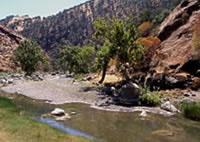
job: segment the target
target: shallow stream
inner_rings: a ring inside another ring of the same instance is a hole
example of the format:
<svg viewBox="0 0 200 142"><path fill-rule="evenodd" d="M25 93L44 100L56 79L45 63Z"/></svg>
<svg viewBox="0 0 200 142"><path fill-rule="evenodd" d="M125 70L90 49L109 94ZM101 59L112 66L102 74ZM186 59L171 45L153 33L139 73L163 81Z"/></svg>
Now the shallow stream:
<svg viewBox="0 0 200 142"><path fill-rule="evenodd" d="M36 101L20 95L10 95L3 93L4 96L12 97L13 101L22 109L25 114L30 116L34 119L36 119L67 132L73 135L77 135L86 137L95 141L110 142L200 142L200 123L192 121L185 119L181 116L166 117L158 115L151 115L149 114L147 118L141 118L138 113L106 112L108 111L97 110L92 108L88 105L75 103L71 104L57 105L57 106L45 103L45 101ZM41 119L41 115L51 112L56 107L64 109L67 113L76 112L76 115L72 115L72 118L63 122L58 122L48 119ZM2 91L0 94L2 95Z"/></svg>

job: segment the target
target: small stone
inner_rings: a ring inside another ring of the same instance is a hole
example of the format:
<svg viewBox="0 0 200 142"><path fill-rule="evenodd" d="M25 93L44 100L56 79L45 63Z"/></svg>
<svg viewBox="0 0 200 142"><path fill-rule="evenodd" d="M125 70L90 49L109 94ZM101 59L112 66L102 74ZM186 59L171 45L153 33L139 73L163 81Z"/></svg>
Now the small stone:
<svg viewBox="0 0 200 142"><path fill-rule="evenodd" d="M139 116L143 117L147 117L147 112L143 110Z"/></svg>
<svg viewBox="0 0 200 142"><path fill-rule="evenodd" d="M7 82L8 80L8 84L12 84L14 81L14 79L8 79Z"/></svg>
<svg viewBox="0 0 200 142"><path fill-rule="evenodd" d="M152 133L153 135L164 136L173 136L174 134L174 133L168 130L156 130L158 131L153 131Z"/></svg>
<svg viewBox="0 0 200 142"><path fill-rule="evenodd" d="M196 94L192 94L192 97L196 97Z"/></svg>
<svg viewBox="0 0 200 142"><path fill-rule="evenodd" d="M112 86L111 89L111 91L115 91L116 89L116 88Z"/></svg>
<svg viewBox="0 0 200 142"><path fill-rule="evenodd" d="M190 97L190 94L186 93L188 94L184 94L185 97Z"/></svg>
<svg viewBox="0 0 200 142"><path fill-rule="evenodd" d="M71 115L76 115L76 112L71 112Z"/></svg>

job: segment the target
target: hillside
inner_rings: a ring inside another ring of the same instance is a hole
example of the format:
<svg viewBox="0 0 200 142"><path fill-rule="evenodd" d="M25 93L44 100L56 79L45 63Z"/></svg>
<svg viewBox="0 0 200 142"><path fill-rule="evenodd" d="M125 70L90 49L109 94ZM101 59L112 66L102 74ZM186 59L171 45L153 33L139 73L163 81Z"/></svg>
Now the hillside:
<svg viewBox="0 0 200 142"><path fill-rule="evenodd" d="M161 40L161 45L157 48L157 52L152 59L151 66L149 73L143 72L142 74L138 74L134 75L134 79L137 80L144 78L149 84L149 85L158 87L160 89L167 89L182 88L180 89L190 88L196 90L200 88L200 45L200 25L199 27L200 21L200 0L185 0L180 3L166 19L162 23L159 28L158 36Z"/></svg>
<svg viewBox="0 0 200 142"><path fill-rule="evenodd" d="M21 33L24 37L35 39L50 55L55 57L58 52L57 46L62 42L69 45L79 45L81 46L89 43L91 39L91 36L93 32L93 28L92 24L94 20L98 17L116 17L121 18L129 16L135 17L139 15L139 13L145 9L149 9L149 10L153 11L161 9L170 9L176 5L180 0L92 0L87 2L69 9L63 11L55 15L45 18L41 19L40 17L32 18L27 16L21 17L14 17L12 16L7 18L0 21L0 23L16 31Z"/></svg>
<svg viewBox="0 0 200 142"><path fill-rule="evenodd" d="M13 54L13 52L17 47L20 41L23 40L23 37L20 36L13 32L12 32L6 28L0 25L0 71L10 71L16 69L16 65L11 61L11 57Z"/></svg>

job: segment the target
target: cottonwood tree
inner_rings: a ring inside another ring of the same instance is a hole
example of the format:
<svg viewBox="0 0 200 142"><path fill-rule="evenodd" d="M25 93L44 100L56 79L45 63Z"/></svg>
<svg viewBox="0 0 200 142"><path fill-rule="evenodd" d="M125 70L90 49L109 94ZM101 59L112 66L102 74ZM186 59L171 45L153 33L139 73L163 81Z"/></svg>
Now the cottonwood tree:
<svg viewBox="0 0 200 142"><path fill-rule="evenodd" d="M104 79L105 79L106 73L110 60L116 58L117 56L118 62L118 63L127 64L125 63L130 62L130 56L133 50L140 48L141 47L138 47L135 41L136 41L137 36L136 29L133 22L129 19L117 19L113 18L106 21L102 18L97 18L95 22L94 21L94 26L95 32L93 36L96 41L102 46L97 54L96 62L97 68L103 71L101 79L98 83L103 83Z"/></svg>
<svg viewBox="0 0 200 142"><path fill-rule="evenodd" d="M74 47L64 46L60 53L60 63L61 67L64 71L68 70L71 73L80 74L84 73L82 74L88 73L93 71L93 67L95 55L95 51L94 47L89 46L85 46L81 48L82 47Z"/></svg>

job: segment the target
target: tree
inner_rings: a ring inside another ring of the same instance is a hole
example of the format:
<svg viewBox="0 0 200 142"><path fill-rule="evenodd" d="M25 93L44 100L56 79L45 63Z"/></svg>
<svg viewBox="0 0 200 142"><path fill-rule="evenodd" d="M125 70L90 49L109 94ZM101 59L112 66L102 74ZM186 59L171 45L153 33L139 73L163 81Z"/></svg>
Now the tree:
<svg viewBox="0 0 200 142"><path fill-rule="evenodd" d="M80 51L81 50L80 47L74 47L64 46L62 50L60 52L60 65L64 72L68 71L67 70L71 73L74 72L75 68L74 66L77 66L76 56Z"/></svg>
<svg viewBox="0 0 200 142"><path fill-rule="evenodd" d="M94 47L89 46L85 46L81 48L80 52L76 55L77 65L77 69L76 69L78 73L89 73L93 71L94 67L93 64L94 66L95 59L94 61L95 57L95 51Z"/></svg>
<svg viewBox="0 0 200 142"><path fill-rule="evenodd" d="M45 63L47 59L43 51L38 44L34 41L28 40L24 40L26 41L21 42L18 48L14 51L14 55L13 57L14 61L20 63L22 70L26 72L29 76L30 75L38 69L40 64L43 63Z"/></svg>
<svg viewBox="0 0 200 142"><path fill-rule="evenodd" d="M72 47L64 46L60 53L60 63L61 67L65 73L66 70L68 70L71 74L72 72L77 74L82 73L88 73L92 71L93 71L93 67L95 55L95 51L94 47L86 46L82 47Z"/></svg>
<svg viewBox="0 0 200 142"><path fill-rule="evenodd" d="M94 22L94 26L95 32L93 36L96 41L102 45L102 47L97 54L97 60L96 58L97 63L97 67L103 71L101 81L100 79L99 83L103 83L106 73L108 65L111 59L117 57L118 61L118 63L122 63L122 64L126 63L130 61L129 54L133 50L137 48L137 46L135 42L136 40L137 35L135 27L133 22L129 19L124 19L126 20L121 19L117 19L113 18L106 21L102 18L96 18L98 19Z"/></svg>

